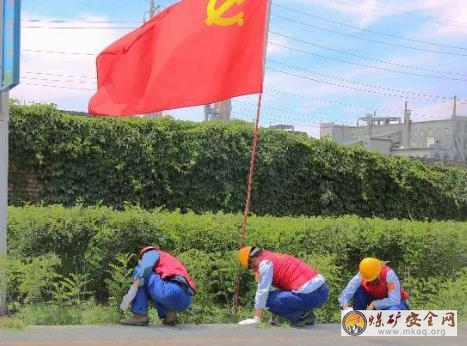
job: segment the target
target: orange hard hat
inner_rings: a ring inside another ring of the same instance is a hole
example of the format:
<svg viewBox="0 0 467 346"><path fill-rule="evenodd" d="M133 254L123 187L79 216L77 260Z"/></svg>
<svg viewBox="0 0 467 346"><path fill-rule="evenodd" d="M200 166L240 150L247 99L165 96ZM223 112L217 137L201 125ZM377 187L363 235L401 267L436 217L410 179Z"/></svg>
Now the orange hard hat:
<svg viewBox="0 0 467 346"><path fill-rule="evenodd" d="M362 260L359 265L359 272L363 280L368 281L372 281L376 279L379 275L383 267L383 262L380 260L376 258L371 257L367 257Z"/></svg>
<svg viewBox="0 0 467 346"><path fill-rule="evenodd" d="M245 268L248 268L248 262L250 253L252 249L252 246L244 246L239 250L238 254L240 265Z"/></svg>

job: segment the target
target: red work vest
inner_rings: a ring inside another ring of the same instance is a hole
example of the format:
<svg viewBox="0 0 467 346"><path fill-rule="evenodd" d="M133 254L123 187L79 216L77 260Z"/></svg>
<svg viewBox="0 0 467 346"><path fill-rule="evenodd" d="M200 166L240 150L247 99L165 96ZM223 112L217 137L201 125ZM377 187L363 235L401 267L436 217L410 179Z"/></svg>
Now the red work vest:
<svg viewBox="0 0 467 346"><path fill-rule="evenodd" d="M176 275L180 275L184 277L187 281L191 288L195 291L196 286L187 271L183 264L176 258L168 253L160 250L157 250L159 254L159 259L153 269L154 272L160 275L162 279L165 279Z"/></svg>
<svg viewBox="0 0 467 346"><path fill-rule="evenodd" d="M388 298L388 284L386 280L388 272L392 270L389 266L385 265L382 270L377 281L373 283L369 283L368 281L362 280L361 284L366 292L373 297L379 299ZM401 300L407 300L408 296L407 292L401 287Z"/></svg>
<svg viewBox="0 0 467 346"><path fill-rule="evenodd" d="M273 278L272 285L280 289L289 291L298 289L313 278L318 275L318 272L313 268L304 262L294 257L289 255L276 253L268 251L263 251L259 257L259 261L268 260L273 263Z"/></svg>

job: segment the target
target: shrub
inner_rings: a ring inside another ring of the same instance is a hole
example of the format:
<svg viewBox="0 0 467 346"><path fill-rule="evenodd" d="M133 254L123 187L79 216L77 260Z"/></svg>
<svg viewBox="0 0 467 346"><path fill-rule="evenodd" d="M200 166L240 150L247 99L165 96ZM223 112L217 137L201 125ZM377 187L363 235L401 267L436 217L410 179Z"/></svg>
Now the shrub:
<svg viewBox="0 0 467 346"><path fill-rule="evenodd" d="M213 320L226 321L232 318L232 307L237 276L240 275L240 313L251 313L256 287L252 274L238 269L237 254L239 238L239 214L209 213L202 215L191 213L185 214L158 209L149 212L136 207L114 212L106 207L40 207L26 206L21 208L9 207L8 237L9 253L8 274L9 305L11 310L21 311L25 303L40 302L66 307L75 298L83 306L87 304L88 291L96 298L96 304L108 304L115 310L112 316L123 316L116 308L129 286L129 275L136 263L135 254L140 247L149 243L156 243L179 258L186 266L197 285L197 289L192 312L183 315L183 319L194 322L211 320L197 315L194 311L211 316ZM321 322L337 322L339 318L338 295L356 271L360 260L367 256L375 256L390 262L410 294L410 306L415 309L438 307L445 309L457 308L461 317L465 314L463 295L465 283L467 223L390 220L352 216L338 217L293 217L250 216L247 227L247 243L271 250L295 255L307 261L324 275L331 289L329 301L318 311ZM84 318L70 310L70 322ZM57 229L64 221L74 225L64 230ZM72 247L76 240L83 252L79 253ZM53 243L43 247L44 238L53 239ZM45 311L54 307L39 307Z"/></svg>
<svg viewBox="0 0 467 346"><path fill-rule="evenodd" d="M26 203L76 205L103 205L122 210L128 203L149 210L158 207L182 211L239 213L244 209L246 179L248 172L252 138L252 124L240 121L198 123L169 119L148 119L132 118L116 119L75 116L57 110L52 106L42 105L24 106L12 103L10 125L10 204L19 205ZM314 140L305 136L272 129L261 129L251 209L256 215L292 216L309 215L335 216L354 214L364 217L377 217L421 220L446 219L465 220L467 213L467 171L439 166L432 168L407 158L385 156L359 148L342 146L327 140ZM63 229L74 226L63 224Z"/></svg>

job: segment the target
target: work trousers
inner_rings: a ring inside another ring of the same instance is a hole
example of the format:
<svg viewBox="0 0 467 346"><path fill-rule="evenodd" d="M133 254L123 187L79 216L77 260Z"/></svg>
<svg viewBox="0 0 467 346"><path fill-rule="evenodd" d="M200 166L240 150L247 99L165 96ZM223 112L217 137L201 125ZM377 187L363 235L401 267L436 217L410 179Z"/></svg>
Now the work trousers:
<svg viewBox="0 0 467 346"><path fill-rule="evenodd" d="M329 287L325 282L321 287L312 292L304 294L281 290L271 291L269 293L266 305L269 311L283 317L293 323L297 322L301 316L308 311L323 305L327 299L329 294Z"/></svg>
<svg viewBox="0 0 467 346"><path fill-rule="evenodd" d="M180 312L188 309L192 301L192 295L188 293L185 287L175 281L165 280L161 278L159 274L155 273L151 273L149 277L145 281L145 285L140 287L132 303L132 309L133 313L142 314L148 314L149 300L152 300L157 311L159 318L163 318L169 311L173 311Z"/></svg>

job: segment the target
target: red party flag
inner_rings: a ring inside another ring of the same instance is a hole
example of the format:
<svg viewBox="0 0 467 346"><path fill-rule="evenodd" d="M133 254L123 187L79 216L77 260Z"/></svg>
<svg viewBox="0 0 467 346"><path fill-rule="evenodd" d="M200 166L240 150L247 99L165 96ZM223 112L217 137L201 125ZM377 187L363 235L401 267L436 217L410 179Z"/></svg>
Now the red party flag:
<svg viewBox="0 0 467 346"><path fill-rule="evenodd" d="M97 56L97 71L98 89L89 102L89 113L96 115L110 115L121 116L147 113L190 106L209 104L236 96L262 92L263 86L265 48L270 0L183 0L162 11L138 28L119 39Z"/></svg>

